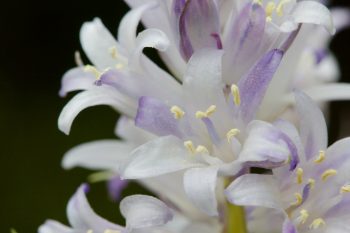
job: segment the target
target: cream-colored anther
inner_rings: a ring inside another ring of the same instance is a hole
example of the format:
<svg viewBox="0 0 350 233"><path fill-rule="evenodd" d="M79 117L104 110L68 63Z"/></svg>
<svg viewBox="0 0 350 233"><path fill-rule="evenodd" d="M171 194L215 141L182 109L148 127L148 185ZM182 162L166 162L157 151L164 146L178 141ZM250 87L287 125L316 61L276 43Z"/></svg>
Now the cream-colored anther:
<svg viewBox="0 0 350 233"><path fill-rule="evenodd" d="M316 229L317 229L325 225L326 224L324 220L322 218L318 218L314 220L309 226L309 228L313 230Z"/></svg>
<svg viewBox="0 0 350 233"><path fill-rule="evenodd" d="M276 6L274 2L273 1L269 1L271 2L268 2L265 8L266 16L266 21L271 22L272 20L272 15L274 11L276 8Z"/></svg>
<svg viewBox="0 0 350 233"><path fill-rule="evenodd" d="M327 170L321 175L322 181L326 181L328 178L337 174L337 171L334 169L329 169Z"/></svg>
<svg viewBox="0 0 350 233"><path fill-rule="evenodd" d="M199 111L197 111L195 115L196 117L196 118L200 119L202 118L206 118L213 114L216 110L216 106L215 105L211 105L205 112Z"/></svg>
<svg viewBox="0 0 350 233"><path fill-rule="evenodd" d="M208 149L204 146L202 145L198 145L195 151L196 153L200 153L209 154L209 153Z"/></svg>
<svg viewBox="0 0 350 233"><path fill-rule="evenodd" d="M74 55L74 59L77 66L80 67L84 65L82 60L81 57L80 53L79 51L75 51Z"/></svg>
<svg viewBox="0 0 350 233"><path fill-rule="evenodd" d="M190 141L186 141L185 140L184 145L190 153L195 154L195 148L192 141L188 140Z"/></svg>
<svg viewBox="0 0 350 233"><path fill-rule="evenodd" d="M314 161L314 163L320 164L321 163L325 160L325 151L321 150L320 149L318 156Z"/></svg>
<svg viewBox="0 0 350 233"><path fill-rule="evenodd" d="M342 186L340 190L340 193L343 193L341 194L346 193L350 193L350 184L348 184L343 186Z"/></svg>
<svg viewBox="0 0 350 233"><path fill-rule="evenodd" d="M185 114L185 112L179 107L175 105L173 106L172 106L170 110L171 112L172 113L173 113L175 119L181 119Z"/></svg>
<svg viewBox="0 0 350 233"><path fill-rule="evenodd" d="M93 233L93 231L94 230L90 229L85 233Z"/></svg>
<svg viewBox="0 0 350 233"><path fill-rule="evenodd" d="M233 101L236 106L239 106L241 102L240 93L238 86L234 84L232 84L231 87L231 93L233 97Z"/></svg>
<svg viewBox="0 0 350 233"><path fill-rule="evenodd" d="M296 221L300 224L304 224L307 220L309 216L309 214L307 210L303 209L300 211L300 215L297 217Z"/></svg>
<svg viewBox="0 0 350 233"><path fill-rule="evenodd" d="M112 57L112 58L117 59L118 57L118 52L116 47L114 45L112 48L111 46L108 50L108 51Z"/></svg>
<svg viewBox="0 0 350 233"><path fill-rule="evenodd" d="M282 17L284 13L283 14L283 9L284 5L285 5L291 1L289 0L281 0L277 6L276 9L276 13L277 11L278 16Z"/></svg>
<svg viewBox="0 0 350 233"><path fill-rule="evenodd" d="M95 67L91 65L87 65L84 67L84 71L93 73L96 78L96 79L100 79L100 78L102 74L102 72L101 72Z"/></svg>
<svg viewBox="0 0 350 233"><path fill-rule="evenodd" d="M228 142L230 143L232 138L236 136L240 133L240 130L236 128L229 130L226 135Z"/></svg>
<svg viewBox="0 0 350 233"><path fill-rule="evenodd" d="M297 184L302 184L303 182L303 176L304 172L302 168L298 168L296 171L297 179Z"/></svg>
<svg viewBox="0 0 350 233"><path fill-rule="evenodd" d="M125 67L124 66L122 63L117 63L115 66L115 68L119 70Z"/></svg>
<svg viewBox="0 0 350 233"><path fill-rule="evenodd" d="M120 231L116 230L107 229L103 232L106 233L120 233Z"/></svg>
<svg viewBox="0 0 350 233"><path fill-rule="evenodd" d="M308 184L310 184L310 188L314 188L315 186L315 180L310 178L308 181Z"/></svg>
<svg viewBox="0 0 350 233"><path fill-rule="evenodd" d="M300 206L298 205L302 204L303 200L302 195L300 193L296 193L294 194L296 201L291 204L294 206Z"/></svg>

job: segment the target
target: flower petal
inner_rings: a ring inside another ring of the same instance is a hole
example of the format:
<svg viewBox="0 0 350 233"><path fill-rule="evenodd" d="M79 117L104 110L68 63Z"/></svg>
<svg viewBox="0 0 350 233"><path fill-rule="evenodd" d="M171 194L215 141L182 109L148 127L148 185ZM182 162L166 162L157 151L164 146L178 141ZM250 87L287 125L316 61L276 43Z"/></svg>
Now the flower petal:
<svg viewBox="0 0 350 233"><path fill-rule="evenodd" d="M77 166L86 168L100 170L98 169L106 170L119 171L124 161L128 158L130 153L134 148L134 146L127 143L116 140L100 140L81 144L66 152L62 161L62 166L66 169L70 169Z"/></svg>
<svg viewBox="0 0 350 233"><path fill-rule="evenodd" d="M118 176L116 176L107 181L107 185L109 196L113 201L118 201L120 200L122 191L126 188L129 183L127 180L120 180L122 179Z"/></svg>
<svg viewBox="0 0 350 233"><path fill-rule="evenodd" d="M181 170L187 168L194 167L202 165L201 164L194 162L193 158L185 148L181 140L173 136L167 136L163 137L160 137L137 148L132 152L131 159L127 165L122 173L122 178L127 179L134 179L152 177L156 176Z"/></svg>
<svg viewBox="0 0 350 233"><path fill-rule="evenodd" d="M217 208L216 187L217 177L218 171L218 167L209 167L205 168L193 168L186 171L184 175L184 186L186 193L189 198L197 207L210 216L217 216L218 214Z"/></svg>
<svg viewBox="0 0 350 233"><path fill-rule="evenodd" d="M319 25L323 26L327 29L330 34L334 34L336 30L333 24L333 21L331 13L325 6L318 2L314 1L298 1L298 2L293 9L287 21L283 22L279 29L285 32L290 32L296 29L300 23L307 23Z"/></svg>
<svg viewBox="0 0 350 233"><path fill-rule="evenodd" d="M60 97L65 97L68 92L72 92L73 91L90 89L90 88L94 87L94 83L96 79L92 73L84 71L84 69L80 67L76 67L76 68L71 69L64 74L61 83L61 88L59 92Z"/></svg>
<svg viewBox="0 0 350 233"><path fill-rule="evenodd" d="M253 206L271 208L283 211L282 210L282 203L280 195L280 190L278 189L278 185L277 181L274 177L270 175L252 174L248 174L240 177L231 183L225 191L225 194L229 202L241 206Z"/></svg>
<svg viewBox="0 0 350 233"><path fill-rule="evenodd" d="M246 123L250 122L254 117L264 96L268 86L279 65L281 61L284 53L280 50L274 49L262 57L253 68L249 71L248 75L244 77L239 81L238 86L240 90L241 96L241 104L239 108L239 115L242 120Z"/></svg>
<svg viewBox="0 0 350 233"><path fill-rule="evenodd" d="M299 91L296 91L295 94L296 104L300 125L300 135L302 142L304 146L305 154L306 158L309 159L314 156L318 154L320 150L326 150L328 142L327 128L325 120L323 114L317 105L313 102L311 98Z"/></svg>
<svg viewBox="0 0 350 233"><path fill-rule="evenodd" d="M298 233L298 232L294 224L290 220L286 219L283 225L282 233Z"/></svg>
<svg viewBox="0 0 350 233"><path fill-rule="evenodd" d="M74 233L74 230L54 220L46 220L45 223L40 226L38 230L38 233Z"/></svg>
<svg viewBox="0 0 350 233"><path fill-rule="evenodd" d="M159 200L153 197L144 195L133 195L125 198L121 201L120 206L120 210L122 214L126 220L126 225L128 229L136 229L157 226L163 225L172 219L173 217L172 211L165 204Z"/></svg>
<svg viewBox="0 0 350 233"><path fill-rule="evenodd" d="M342 100L346 100L350 99L350 84L344 83L329 83L331 84L326 84L322 85L314 86L304 90L303 91L315 101L327 101Z"/></svg>
<svg viewBox="0 0 350 233"><path fill-rule="evenodd" d="M152 140L156 137L154 135L140 128L135 126L135 124L134 120L125 116L121 116L118 121L115 130L115 134L126 141L127 141L137 146L141 145L148 141Z"/></svg>
<svg viewBox="0 0 350 233"><path fill-rule="evenodd" d="M66 134L69 134L73 121L78 114L83 110L89 107L100 105L109 105L114 108L117 109L127 115L132 117L136 115L136 104L129 98L117 92L111 87L97 87L92 89L82 92L78 94L72 99L68 103L63 109L60 114L58 121L58 126L60 130Z"/></svg>
<svg viewBox="0 0 350 233"><path fill-rule="evenodd" d="M95 213L90 206L86 198L85 194L88 190L88 186L86 184L82 184L78 189L69 202L67 208L67 213L68 219L71 225L75 229L88 230L92 230L95 232L104 232L106 229L123 231L123 228L120 226L112 223L102 218Z"/></svg>
<svg viewBox="0 0 350 233"><path fill-rule="evenodd" d="M182 134L180 129L180 125L178 120L176 120L170 111L170 107L165 104L160 100L155 98L149 97L141 97L139 100L139 105L137 113L135 120L135 125L159 136L173 135L181 138Z"/></svg>

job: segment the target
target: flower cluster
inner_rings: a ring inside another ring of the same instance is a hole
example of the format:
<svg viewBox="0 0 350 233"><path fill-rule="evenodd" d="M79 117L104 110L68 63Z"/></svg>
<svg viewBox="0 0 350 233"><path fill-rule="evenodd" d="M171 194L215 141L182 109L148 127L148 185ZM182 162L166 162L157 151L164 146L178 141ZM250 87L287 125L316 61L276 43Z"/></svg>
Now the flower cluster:
<svg viewBox="0 0 350 233"><path fill-rule="evenodd" d="M343 139L328 147L327 126L321 109L326 110L326 100L350 99L350 85L336 83L339 75L336 61L327 47L331 36L350 22L350 13L343 9L330 10L318 1L278 0L125 0L131 8L120 23L116 40L98 18L84 24L79 32L82 47L92 64L86 66L77 54L77 67L68 71L62 79L61 96L73 91L80 91L62 110L58 121L59 129L68 135L74 119L83 109L97 105L109 105L121 114L114 132L120 139L94 141L79 145L66 153L62 165L67 169L79 166L104 172L95 174L94 178L107 180L112 198L118 200L122 189L126 187L128 180L135 180L158 196L162 201L150 196L136 195L124 198L120 203L121 214L127 219L125 227L107 221L95 214L86 200L87 184L82 185L70 200L67 209L70 228L50 219L38 229L40 233L111 233L134 232L167 232L180 233L210 232L241 233L350 232L348 221L350 217L350 139ZM169 71L164 71L142 52L147 46L157 49ZM146 29L136 33L141 20Z"/></svg>

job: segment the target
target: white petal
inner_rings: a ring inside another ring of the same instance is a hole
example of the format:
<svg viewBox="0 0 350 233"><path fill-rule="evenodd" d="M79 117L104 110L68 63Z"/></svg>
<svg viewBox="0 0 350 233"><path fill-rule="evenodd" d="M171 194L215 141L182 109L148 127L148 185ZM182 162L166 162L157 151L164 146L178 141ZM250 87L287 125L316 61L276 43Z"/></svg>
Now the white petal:
<svg viewBox="0 0 350 233"><path fill-rule="evenodd" d="M125 198L121 201L120 206L120 210L122 214L126 220L126 225L128 229L135 229L163 225L172 219L173 215L171 210L165 204L159 200L153 197L144 195L133 195Z"/></svg>
<svg viewBox="0 0 350 233"><path fill-rule="evenodd" d="M86 230L86 231L91 229L95 232L103 232L107 229L114 230L123 230L123 228L118 225L112 223L102 218L95 213L90 206L86 198L85 193L89 187L86 185L81 185L73 196L70 200L67 207L67 213L68 219L72 227L76 229Z"/></svg>
<svg viewBox="0 0 350 233"><path fill-rule="evenodd" d="M315 1L299 1L295 6L291 13L289 20L285 21L280 27L281 31L288 32L295 30L299 23L307 23L319 25L324 26L328 30L330 34L335 34L335 28L333 22L332 16L328 8L321 4Z"/></svg>
<svg viewBox="0 0 350 233"><path fill-rule="evenodd" d="M138 25L141 18L144 13L153 8L158 4L154 1L150 1L146 3L138 6L128 12L123 18L119 25L118 32L118 40L121 45L127 49L131 51L135 46L135 42L137 30Z"/></svg>
<svg viewBox="0 0 350 233"><path fill-rule="evenodd" d="M136 113L136 103L132 100L127 97L117 92L113 88L107 87L97 87L92 89L82 92L78 94L72 99L68 103L63 109L60 114L58 121L58 126L61 131L67 134L69 134L73 121L78 114L83 110L89 107L100 105L108 105L114 108L119 110L127 115L134 117Z"/></svg>
<svg viewBox="0 0 350 233"><path fill-rule="evenodd" d="M48 220L38 228L38 233L73 233L74 231L74 230L54 220Z"/></svg>
<svg viewBox="0 0 350 233"><path fill-rule="evenodd" d="M218 214L217 208L216 189L217 175L218 171L218 167L208 167L206 168L192 168L185 172L184 177L184 187L188 197L197 207L210 216L217 216Z"/></svg>
<svg viewBox="0 0 350 233"><path fill-rule="evenodd" d="M119 54L121 55L125 53L119 45L113 36L102 23L99 18L95 18L93 21L84 23L81 29L80 34L80 41L83 49L85 53L88 57L92 63L100 69L103 70L110 67L115 67L113 66L119 62L110 54L110 50L113 46L117 49Z"/></svg>
<svg viewBox="0 0 350 233"><path fill-rule="evenodd" d="M271 208L279 210L282 210L282 203L280 195L280 190L278 189L277 180L273 176L269 175L252 174L248 174L240 177L233 181L225 191L225 194L228 199L228 201L236 205L243 206L254 206Z"/></svg>
<svg viewBox="0 0 350 233"><path fill-rule="evenodd" d="M349 100L350 98L350 84L344 83L334 83L330 84L326 84L317 86L314 86L304 90L303 91L308 95L315 101L324 101L345 100Z"/></svg>
<svg viewBox="0 0 350 233"><path fill-rule="evenodd" d="M200 164L195 162L193 157L191 155L185 148L181 140L173 136L167 136L165 137L160 137L137 148L133 151L131 156L130 163L127 164L124 170L121 175L123 178L130 179L147 178L156 176L181 170L192 167L200 166Z"/></svg>
<svg viewBox="0 0 350 233"><path fill-rule="evenodd" d="M124 161L129 157L130 153L134 148L134 146L122 141L116 140L99 140L78 145L70 150L65 154L62 162L62 166L66 169L70 169L77 166L86 168L91 169L119 171Z"/></svg>
<svg viewBox="0 0 350 233"><path fill-rule="evenodd" d="M84 71L82 67L79 67L71 69L65 73L61 81L61 88L58 94L62 97L67 96L65 95L69 92L80 90L84 90L89 89L95 86L94 83L96 79L92 73Z"/></svg>

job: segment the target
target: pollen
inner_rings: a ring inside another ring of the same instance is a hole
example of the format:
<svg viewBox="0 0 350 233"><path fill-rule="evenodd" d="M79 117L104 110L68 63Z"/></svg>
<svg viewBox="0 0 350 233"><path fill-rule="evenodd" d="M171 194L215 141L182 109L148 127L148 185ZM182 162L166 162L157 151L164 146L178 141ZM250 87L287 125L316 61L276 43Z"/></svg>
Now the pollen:
<svg viewBox="0 0 350 233"><path fill-rule="evenodd" d="M283 8L286 4L290 2L290 0L281 0L277 6L276 9L276 13L277 11L278 16L282 17L284 13L283 12Z"/></svg>
<svg viewBox="0 0 350 233"><path fill-rule="evenodd" d="M321 163L325 160L325 151L321 150L320 149L318 156L314 161L314 163L320 164Z"/></svg>
<svg viewBox="0 0 350 233"><path fill-rule="evenodd" d="M297 184L302 184L303 182L303 176L304 172L302 168L298 168L296 171L297 177Z"/></svg>
<svg viewBox="0 0 350 233"><path fill-rule="evenodd" d="M240 130L236 128L229 130L226 135L228 141L230 144L231 139L236 136L240 133Z"/></svg>
<svg viewBox="0 0 350 233"><path fill-rule="evenodd" d="M296 220L299 224L305 224L305 223L307 220L309 216L309 214L307 210L303 209L300 211L300 214Z"/></svg>
<svg viewBox="0 0 350 233"><path fill-rule="evenodd" d="M293 203L291 204L294 206L298 206L302 204L303 200L302 195L300 193L296 193L294 194L296 201Z"/></svg>
<svg viewBox="0 0 350 233"><path fill-rule="evenodd" d="M313 230L316 229L317 229L325 225L326 224L324 220L322 218L318 218L316 219L310 224L309 228Z"/></svg>
<svg viewBox="0 0 350 233"><path fill-rule="evenodd" d="M341 193L350 193L350 184L346 185L345 185L341 187L340 192Z"/></svg>
<svg viewBox="0 0 350 233"><path fill-rule="evenodd" d="M204 146L203 145L199 145L199 147L198 145L195 151L196 153L200 153L209 154L209 153L208 149Z"/></svg>
<svg viewBox="0 0 350 233"><path fill-rule="evenodd" d="M333 176L337 174L337 171L334 169L329 169L325 171L321 176L322 180L325 181L330 177Z"/></svg>
<svg viewBox="0 0 350 233"><path fill-rule="evenodd" d="M113 57L111 58L117 59L118 57L118 52L116 47L114 45L112 48L111 46L108 50L109 54Z"/></svg>
<svg viewBox="0 0 350 233"><path fill-rule="evenodd" d="M181 119L185 114L185 112L179 107L175 105L171 107L170 112L173 113L175 119Z"/></svg>
<svg viewBox="0 0 350 233"><path fill-rule="evenodd" d="M203 118L207 118L211 115L216 111L216 107L215 105L211 105L205 112L199 111L197 111L195 115L197 119L198 118L199 119Z"/></svg>
<svg viewBox="0 0 350 233"><path fill-rule="evenodd" d="M234 104L237 106L239 106L241 102L240 93L238 86L234 84L232 84L231 87L231 93L233 97Z"/></svg>
<svg viewBox="0 0 350 233"><path fill-rule="evenodd" d="M84 71L89 72L90 72L97 78L95 79L100 79L100 78L102 74L102 72L101 72L94 66L90 65L86 65L84 68Z"/></svg>
<svg viewBox="0 0 350 233"><path fill-rule="evenodd" d="M310 184L310 188L314 188L315 186L315 180L310 178L308 181L308 184Z"/></svg>
<svg viewBox="0 0 350 233"><path fill-rule="evenodd" d="M271 2L268 2L265 8L266 15L266 19L268 22L272 21L272 15L274 11L276 8L276 6L274 2L273 1L269 1Z"/></svg>
<svg viewBox="0 0 350 233"><path fill-rule="evenodd" d="M195 154L196 150L195 152L195 148L192 141L188 140L190 141L186 141L185 140L184 145L191 154Z"/></svg>

